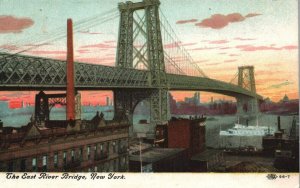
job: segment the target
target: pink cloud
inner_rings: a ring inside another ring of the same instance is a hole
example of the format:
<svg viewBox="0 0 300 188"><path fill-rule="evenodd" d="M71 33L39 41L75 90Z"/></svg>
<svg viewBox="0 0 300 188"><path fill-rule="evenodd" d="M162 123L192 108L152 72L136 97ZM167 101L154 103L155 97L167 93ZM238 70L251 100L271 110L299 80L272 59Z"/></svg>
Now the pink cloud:
<svg viewBox="0 0 300 188"><path fill-rule="evenodd" d="M40 44L27 44L23 46L34 47L42 46L53 45L51 43L44 43Z"/></svg>
<svg viewBox="0 0 300 188"><path fill-rule="evenodd" d="M1 45L0 48L3 49L12 51L17 50L18 50L18 47L16 45L4 44L6 45Z"/></svg>
<svg viewBox="0 0 300 188"><path fill-rule="evenodd" d="M115 62L115 58L113 57L95 58L97 57L81 57L79 58L75 58L76 61L80 62L84 62L89 63L98 64L113 65Z"/></svg>
<svg viewBox="0 0 300 188"><path fill-rule="evenodd" d="M191 19L187 20L179 20L175 23L177 24L181 24L192 23L199 21L196 19Z"/></svg>
<svg viewBox="0 0 300 188"><path fill-rule="evenodd" d="M56 56L50 58L61 60L66 60L66 55L59 55L61 56Z"/></svg>
<svg viewBox="0 0 300 188"><path fill-rule="evenodd" d="M5 15L7 16L0 16L0 33L21 33L23 30L24 29L31 27L34 23L34 22L32 19L28 18L17 18L13 16L9 16Z"/></svg>
<svg viewBox="0 0 300 188"><path fill-rule="evenodd" d="M229 15L215 14L213 15L209 18L205 19L200 22L195 24L197 26L205 28L219 29L223 28L229 24L229 23L240 22L244 21L247 18L251 17L258 16L258 14L250 13L244 17L239 13L238 13L227 14Z"/></svg>
<svg viewBox="0 0 300 188"><path fill-rule="evenodd" d="M0 101L9 101L10 99L6 96L1 96L0 99Z"/></svg>
<svg viewBox="0 0 300 188"><path fill-rule="evenodd" d="M220 63L208 63L204 65L210 66L222 64Z"/></svg>
<svg viewBox="0 0 300 188"><path fill-rule="evenodd" d="M229 63L230 62L234 62L238 60L236 59L229 59L231 60L227 60L223 61Z"/></svg>
<svg viewBox="0 0 300 188"><path fill-rule="evenodd" d="M216 40L214 41L210 41L209 44L222 44L227 43L230 41L224 40Z"/></svg>
<svg viewBox="0 0 300 188"><path fill-rule="evenodd" d="M114 40L110 40L108 41L104 41L104 43L116 43L116 41Z"/></svg>
<svg viewBox="0 0 300 188"><path fill-rule="evenodd" d="M254 13L250 13L245 16L247 18L263 15L262 14Z"/></svg>
<svg viewBox="0 0 300 188"><path fill-rule="evenodd" d="M52 54L56 55L61 54L65 54L68 52L66 51L57 51L43 50L36 50L34 51L28 51L28 53L34 54L38 54L36 55L41 54Z"/></svg>
<svg viewBox="0 0 300 188"><path fill-rule="evenodd" d="M196 50L194 51L203 50L208 50L217 49L214 47L205 47L201 48L194 48L189 50Z"/></svg>
<svg viewBox="0 0 300 188"><path fill-rule="evenodd" d="M241 56L238 54L230 54L228 55L232 57L237 56Z"/></svg>
<svg viewBox="0 0 300 188"><path fill-rule="evenodd" d="M292 45L288 45L290 46L283 46L282 49L291 50L298 49L298 46Z"/></svg>
<svg viewBox="0 0 300 188"><path fill-rule="evenodd" d="M190 46L198 44L196 43L182 43L180 40L179 42L175 42L167 44L164 45L164 49L173 48L175 48L179 46Z"/></svg>
<svg viewBox="0 0 300 188"><path fill-rule="evenodd" d="M116 46L108 44L99 43L97 44L89 45L81 46L81 48L96 48L103 49L116 48Z"/></svg>
<svg viewBox="0 0 300 188"><path fill-rule="evenodd" d="M82 54L85 53L89 53L90 51L86 49L80 49L75 51L77 51L77 52Z"/></svg>
<svg viewBox="0 0 300 188"><path fill-rule="evenodd" d="M298 46L292 45L285 46L279 47L273 47L276 45L265 46L261 46L245 45L239 45L235 47L242 50L240 51L264 51L271 50L275 51L282 50L293 50L298 49Z"/></svg>
<svg viewBox="0 0 300 188"><path fill-rule="evenodd" d="M237 37L235 38L233 39L235 40L246 41L253 40L257 40L253 38L245 38Z"/></svg>
<svg viewBox="0 0 300 188"><path fill-rule="evenodd" d="M88 34L95 35L100 34L104 34L100 32L95 32L83 31L79 31L79 33Z"/></svg>
<svg viewBox="0 0 300 188"><path fill-rule="evenodd" d="M196 61L196 63L201 63L211 61L207 59L203 60Z"/></svg>
<svg viewBox="0 0 300 188"><path fill-rule="evenodd" d="M218 49L222 50L226 50L232 48L230 47L221 47Z"/></svg>

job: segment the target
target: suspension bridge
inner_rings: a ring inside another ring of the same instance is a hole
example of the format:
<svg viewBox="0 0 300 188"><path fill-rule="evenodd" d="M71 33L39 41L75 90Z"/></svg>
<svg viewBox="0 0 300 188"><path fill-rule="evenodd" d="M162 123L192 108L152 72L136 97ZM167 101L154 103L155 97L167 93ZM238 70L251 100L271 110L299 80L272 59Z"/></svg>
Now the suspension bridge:
<svg viewBox="0 0 300 188"><path fill-rule="evenodd" d="M155 124L167 121L169 117L168 92L179 90L204 91L213 92L235 97L237 101L238 113L257 113L258 109L257 101L263 98L255 92L254 68L250 66L239 67L236 76L238 84L235 84L209 78L180 43L179 39L164 15L159 8L160 0L144 0L137 3L128 2L119 4L118 9L110 10L105 13L83 20L74 23L73 31L78 32L110 21L119 17L119 32L117 45L115 67L109 66L90 64L82 62L74 62L74 87L76 91L85 90L112 90L114 94L115 119L119 119L131 117L135 107L141 100L149 100L151 112L150 121ZM0 91L7 91L34 90L36 91L67 90L67 65L66 61L30 56L26 52L43 45L66 37L66 33L62 28L46 37L29 38L29 41L34 42L32 46L12 53L3 49L0 53ZM43 112L42 102L46 94L36 96L36 110L35 115L42 119L48 117L42 114L50 112ZM243 105L249 105L247 112L243 109Z"/></svg>

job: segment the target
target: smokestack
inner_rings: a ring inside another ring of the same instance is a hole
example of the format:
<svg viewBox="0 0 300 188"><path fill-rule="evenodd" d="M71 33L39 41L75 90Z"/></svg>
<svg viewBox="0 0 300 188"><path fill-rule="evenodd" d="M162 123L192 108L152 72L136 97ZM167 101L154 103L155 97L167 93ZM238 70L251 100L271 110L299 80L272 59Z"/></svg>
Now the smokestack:
<svg viewBox="0 0 300 188"><path fill-rule="evenodd" d="M75 118L75 97L74 78L74 67L73 48L73 34L72 21L73 20L69 19L67 21L67 94L66 98L67 102L66 107L66 120L74 120Z"/></svg>
<svg viewBox="0 0 300 188"><path fill-rule="evenodd" d="M280 116L277 116L278 127L278 131L281 131L280 118Z"/></svg>

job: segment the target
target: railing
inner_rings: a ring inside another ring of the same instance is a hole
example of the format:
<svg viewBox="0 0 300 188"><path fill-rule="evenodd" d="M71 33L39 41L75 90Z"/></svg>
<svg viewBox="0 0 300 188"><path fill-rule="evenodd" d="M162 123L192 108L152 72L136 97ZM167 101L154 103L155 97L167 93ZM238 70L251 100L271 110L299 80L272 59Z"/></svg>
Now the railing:
<svg viewBox="0 0 300 188"><path fill-rule="evenodd" d="M127 166L125 165L120 165L118 169L119 172L127 172L128 170Z"/></svg>
<svg viewBox="0 0 300 188"><path fill-rule="evenodd" d="M122 148L121 146L118 150L118 154L122 154L127 152L127 149L124 145Z"/></svg>
<svg viewBox="0 0 300 188"><path fill-rule="evenodd" d="M106 152L101 152L100 155L96 155L94 159L96 161L103 160L108 158L108 153Z"/></svg>
<svg viewBox="0 0 300 188"><path fill-rule="evenodd" d="M70 170L80 166L81 164L81 162L78 158L77 160L71 161L64 165L64 170Z"/></svg>

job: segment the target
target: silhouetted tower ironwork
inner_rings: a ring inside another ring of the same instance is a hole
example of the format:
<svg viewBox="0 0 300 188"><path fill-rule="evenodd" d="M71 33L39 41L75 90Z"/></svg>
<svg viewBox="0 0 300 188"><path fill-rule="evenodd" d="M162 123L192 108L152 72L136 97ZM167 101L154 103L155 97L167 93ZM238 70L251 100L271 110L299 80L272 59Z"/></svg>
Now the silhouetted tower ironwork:
<svg viewBox="0 0 300 188"><path fill-rule="evenodd" d="M256 89L254 73L254 66L240 66L242 67L238 67L238 86L240 86L240 87L248 90L254 93L256 93ZM241 96L242 97L237 97L237 113L240 114L245 114L245 113L249 114L253 114L257 115L259 111L259 109L258 102L256 98Z"/></svg>
<svg viewBox="0 0 300 188"><path fill-rule="evenodd" d="M238 86L239 86L248 90L256 93L255 79L254 74L254 66L240 66L242 67L238 67Z"/></svg>

